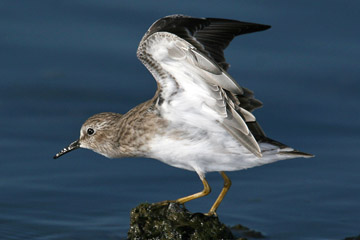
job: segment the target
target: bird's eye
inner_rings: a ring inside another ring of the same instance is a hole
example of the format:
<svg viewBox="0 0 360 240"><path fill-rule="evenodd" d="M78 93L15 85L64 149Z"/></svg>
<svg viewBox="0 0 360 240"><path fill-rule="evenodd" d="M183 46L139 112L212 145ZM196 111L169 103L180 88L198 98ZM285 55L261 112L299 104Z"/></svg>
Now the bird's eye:
<svg viewBox="0 0 360 240"><path fill-rule="evenodd" d="M92 128L88 128L87 131L88 136L89 135L93 135L94 134L94 130Z"/></svg>

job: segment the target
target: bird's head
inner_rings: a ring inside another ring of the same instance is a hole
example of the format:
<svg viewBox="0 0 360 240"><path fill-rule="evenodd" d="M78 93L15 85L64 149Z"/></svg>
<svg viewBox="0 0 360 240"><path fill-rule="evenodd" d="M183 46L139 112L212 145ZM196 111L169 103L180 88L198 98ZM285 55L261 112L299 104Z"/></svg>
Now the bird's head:
<svg viewBox="0 0 360 240"><path fill-rule="evenodd" d="M66 147L54 156L54 159L58 158L63 155L69 152L79 148L84 148L92 150L100 154L110 158L116 157L116 152L118 141L116 142L119 125L118 127L119 120L122 115L117 113L104 112L94 115L85 121L81 128L80 133L80 138L72 143L67 147Z"/></svg>

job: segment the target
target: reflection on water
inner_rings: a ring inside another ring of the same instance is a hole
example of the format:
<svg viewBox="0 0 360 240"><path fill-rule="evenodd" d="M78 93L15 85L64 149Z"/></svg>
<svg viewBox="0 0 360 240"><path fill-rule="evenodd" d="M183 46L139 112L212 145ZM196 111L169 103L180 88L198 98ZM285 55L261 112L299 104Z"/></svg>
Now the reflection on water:
<svg viewBox="0 0 360 240"><path fill-rule="evenodd" d="M58 3L45 1L23 2L6 1L0 4L0 50L0 121L1 125L0 146L1 153L0 170L0 239L120 239L126 237L130 209L141 202L153 202L176 198L199 191L202 186L196 174L167 166L157 161L148 159L122 159L110 160L86 150L80 150L55 161L51 157L65 145L76 139L82 122L92 114L105 111L125 112L135 105L152 97L156 87L155 81L136 58L135 52L142 35L155 19L174 13L185 13L198 16L225 17L274 25L272 29L265 32L245 36L235 41L226 52L227 58L232 65L230 72L240 84L254 90L257 97L265 103L255 114L269 136L304 151L313 153L318 157L311 159L296 159L229 174L233 182L232 188L219 209L220 219L228 225L242 224L262 232L272 239L341 239L347 236L359 234L358 213L360 209L359 169L360 163L357 158L360 133L358 107L359 71L356 62L360 49L357 40L359 36L352 23L360 22L355 10L360 4L348 2L339 6L325 1L293 3L281 1L274 3L240 3L220 7L215 3L200 1L185 6L173 3L156 3L137 5L110 0L105 2L86 2ZM222 186L222 177L215 172L207 176L213 189L211 196L191 202L186 206L193 211L206 212L215 199Z"/></svg>

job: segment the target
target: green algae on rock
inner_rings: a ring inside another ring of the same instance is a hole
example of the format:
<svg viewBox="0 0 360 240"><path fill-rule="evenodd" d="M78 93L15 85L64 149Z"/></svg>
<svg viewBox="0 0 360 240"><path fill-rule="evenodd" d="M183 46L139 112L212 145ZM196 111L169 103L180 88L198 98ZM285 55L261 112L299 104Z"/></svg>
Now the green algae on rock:
<svg viewBox="0 0 360 240"><path fill-rule="evenodd" d="M130 222L130 228L128 232L128 239L235 239L230 229L219 221L218 217L212 216L207 216L201 213L191 213L183 205L176 203L156 203L152 204L146 203L142 203L131 211Z"/></svg>

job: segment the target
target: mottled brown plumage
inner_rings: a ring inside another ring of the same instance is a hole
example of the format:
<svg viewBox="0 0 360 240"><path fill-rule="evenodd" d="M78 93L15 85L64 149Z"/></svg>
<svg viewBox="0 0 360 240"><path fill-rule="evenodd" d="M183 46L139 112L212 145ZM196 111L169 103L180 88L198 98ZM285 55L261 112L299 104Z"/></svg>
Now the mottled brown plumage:
<svg viewBox="0 0 360 240"><path fill-rule="evenodd" d="M155 105L158 99L158 93L150 100L138 105L123 115L116 113L107 112L96 114L85 121L81 130L81 138L80 136L81 147L92 149L97 149L97 152L112 158L143 156L149 151L149 147L147 144L152 137L156 134L161 134L167 126L167 121L161 117ZM88 128L97 129L95 134L93 136L89 136L86 132ZM116 148L116 151L111 150Z"/></svg>

